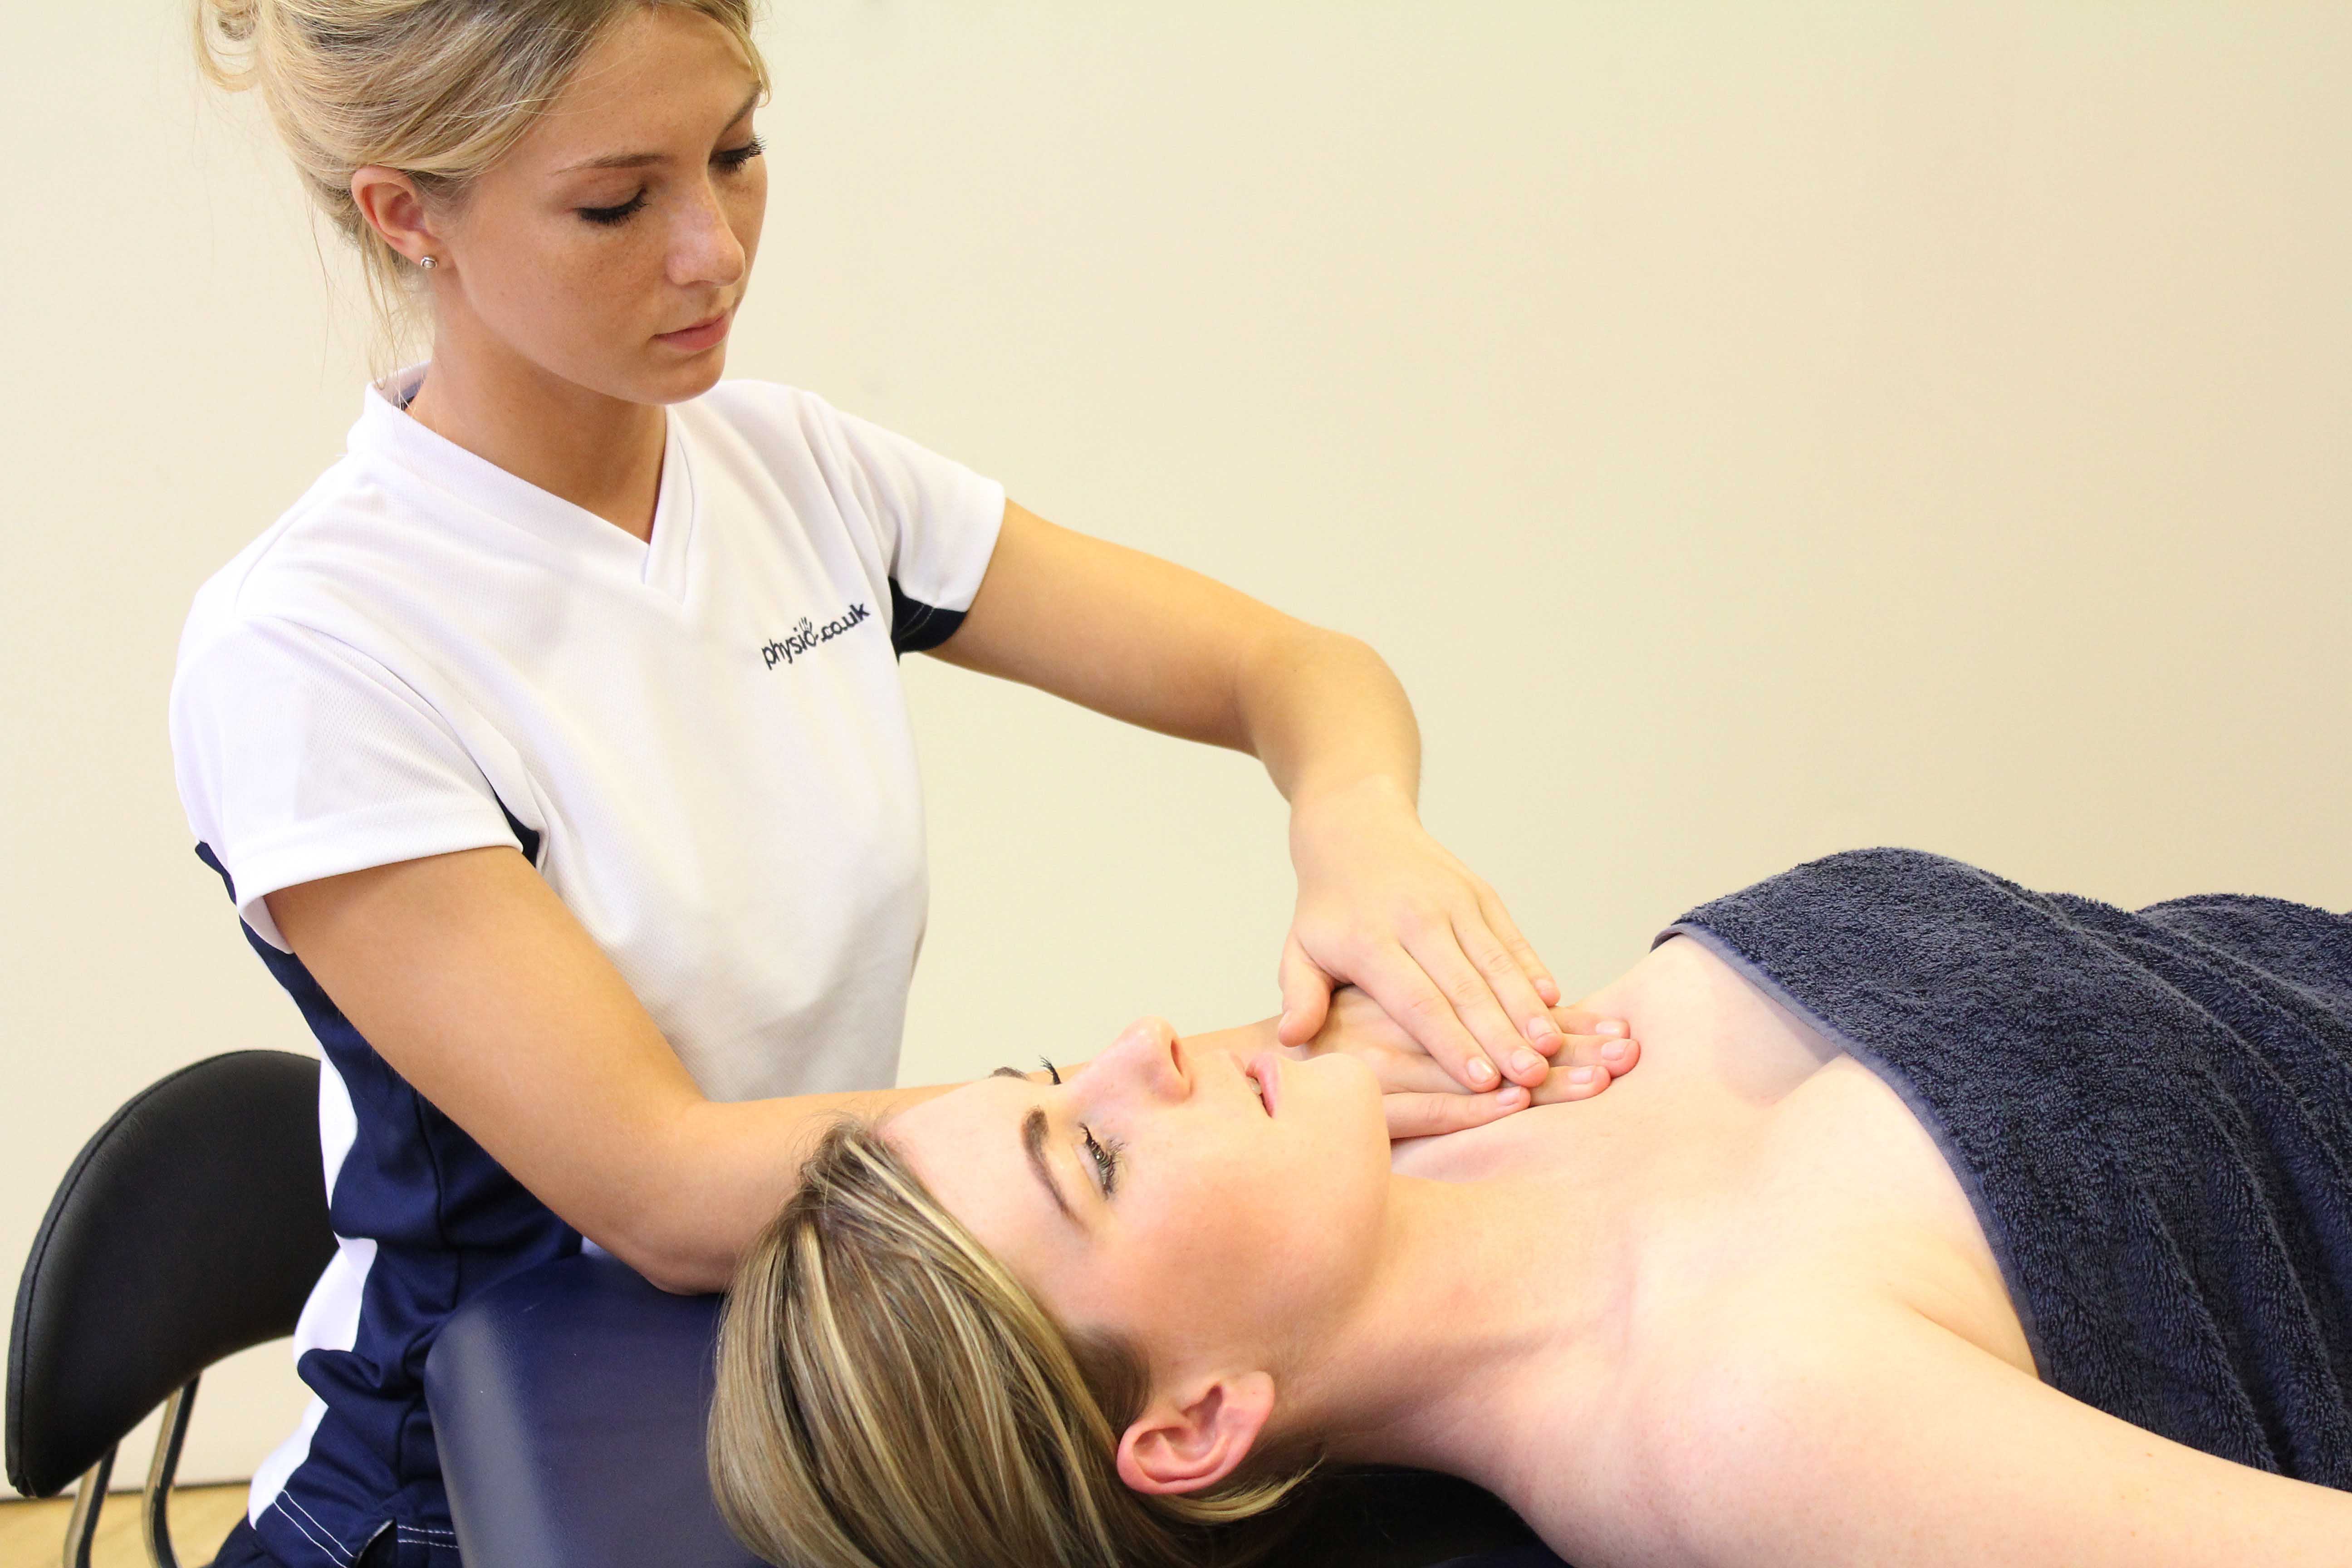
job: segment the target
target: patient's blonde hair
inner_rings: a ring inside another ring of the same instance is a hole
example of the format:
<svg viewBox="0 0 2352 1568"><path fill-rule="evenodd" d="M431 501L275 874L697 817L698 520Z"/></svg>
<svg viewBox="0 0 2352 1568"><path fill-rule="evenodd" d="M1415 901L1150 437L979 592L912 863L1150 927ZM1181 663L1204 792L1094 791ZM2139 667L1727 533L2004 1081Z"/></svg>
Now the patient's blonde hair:
<svg viewBox="0 0 2352 1568"><path fill-rule="evenodd" d="M408 174L429 200L461 205L468 187L527 132L535 117L555 102L585 55L612 26L636 10L674 4L715 21L731 35L763 95L771 82L751 33L754 0L195 0L194 19L200 65L215 82L231 90L257 88L314 203L359 250L376 322L388 348L419 318L416 270L369 225L351 195L350 177L360 167L381 164Z"/></svg>
<svg viewBox="0 0 2352 1568"><path fill-rule="evenodd" d="M1116 1445L1148 1397L1148 1373L1130 1345L1070 1334L938 1203L871 1126L852 1122L833 1128L805 1168L800 1190L740 1261L720 1331L708 1452L714 1491L730 1527L757 1554L800 1568L1152 1568L1252 1560L1272 1544L1267 1531L1218 1529L1263 1516L1303 1480L1307 1466L1260 1459L1218 1490L1197 1497L1148 1497L1128 1489L1116 1472Z"/></svg>

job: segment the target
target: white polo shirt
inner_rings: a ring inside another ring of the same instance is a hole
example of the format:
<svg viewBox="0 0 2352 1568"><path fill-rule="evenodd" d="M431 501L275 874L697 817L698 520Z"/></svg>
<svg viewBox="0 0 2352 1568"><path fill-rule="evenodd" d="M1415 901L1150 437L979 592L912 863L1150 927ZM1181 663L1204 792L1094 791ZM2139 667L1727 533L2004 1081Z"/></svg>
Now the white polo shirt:
<svg viewBox="0 0 2352 1568"><path fill-rule="evenodd" d="M262 898L278 888L354 869L480 846L528 844L545 879L618 968L707 1095L730 1100L890 1085L928 900L917 759L893 647L931 647L961 622L989 563L1004 506L1003 487L800 390L737 380L672 408L651 544L448 442L399 411L423 374L415 366L367 393L345 457L199 593L187 623L172 693L170 732L190 826L229 879L241 915L259 940L284 949Z"/></svg>
<svg viewBox="0 0 2352 1568"><path fill-rule="evenodd" d="M299 1428L257 1472L248 1515L265 1547L288 1568L345 1568L388 1531L410 1555L453 1562L455 1542L420 1377L427 1349L450 1312L513 1272L578 1252L583 1240L377 1054L278 936L263 899L275 889L341 872L481 846L518 846L614 963L706 1094L724 1100L891 1085L928 899L920 793L896 650L933 646L956 629L986 570L1004 509L1003 488L800 390L735 381L671 410L650 545L437 437L371 387L343 459L198 594L184 632L170 710L178 784L200 853L226 879L252 943L320 1039L322 1169L337 1247L294 1335L297 1370L317 1395ZM412 368L391 386L404 405L423 374Z"/></svg>

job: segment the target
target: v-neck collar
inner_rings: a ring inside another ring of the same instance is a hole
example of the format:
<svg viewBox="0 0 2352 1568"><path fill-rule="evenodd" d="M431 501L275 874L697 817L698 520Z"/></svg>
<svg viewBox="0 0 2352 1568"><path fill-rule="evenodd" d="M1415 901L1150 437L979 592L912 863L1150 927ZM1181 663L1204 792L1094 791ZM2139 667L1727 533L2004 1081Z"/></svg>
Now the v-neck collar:
<svg viewBox="0 0 2352 1568"><path fill-rule="evenodd" d="M677 600L684 600L698 498L681 421L665 409L665 447L650 543L640 541L614 523L494 464L433 431L404 412L429 366L417 363L366 387L361 415L347 438L350 451L393 463L460 502L537 535L563 552L606 571L621 573Z"/></svg>

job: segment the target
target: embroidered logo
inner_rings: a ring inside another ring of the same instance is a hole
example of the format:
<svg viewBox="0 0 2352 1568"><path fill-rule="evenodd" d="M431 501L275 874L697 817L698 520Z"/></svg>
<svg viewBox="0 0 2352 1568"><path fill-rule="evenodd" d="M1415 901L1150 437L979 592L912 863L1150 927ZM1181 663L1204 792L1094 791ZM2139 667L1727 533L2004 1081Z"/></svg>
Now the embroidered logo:
<svg viewBox="0 0 2352 1568"><path fill-rule="evenodd" d="M781 663L788 667L816 646L834 639L870 618L871 612L866 604L853 602L841 616L819 626L804 616L783 639L768 641L761 650L766 668L772 669Z"/></svg>

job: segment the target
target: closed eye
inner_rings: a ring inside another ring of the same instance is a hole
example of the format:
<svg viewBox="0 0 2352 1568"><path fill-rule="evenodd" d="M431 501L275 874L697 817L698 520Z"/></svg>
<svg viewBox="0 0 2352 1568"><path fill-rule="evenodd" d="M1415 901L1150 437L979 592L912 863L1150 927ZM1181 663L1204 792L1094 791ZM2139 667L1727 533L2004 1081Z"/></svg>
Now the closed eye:
<svg viewBox="0 0 2352 1568"><path fill-rule="evenodd" d="M583 207L576 209L583 218L592 223L604 226L615 226L625 221L646 205L646 192L642 188L627 202L614 206L600 207Z"/></svg>
<svg viewBox="0 0 2352 1568"><path fill-rule="evenodd" d="M600 226L614 226L625 221L647 204L647 190L641 188L627 202L614 205L598 207L585 206L575 209L584 220ZM764 153L764 143L755 137L739 146L720 150L712 155L712 163L726 174L738 173L753 159Z"/></svg>

